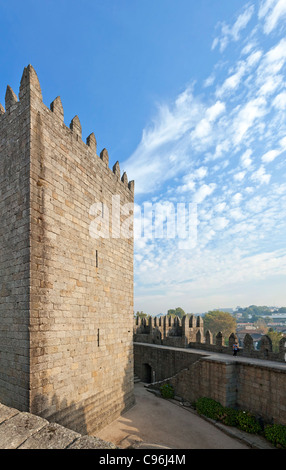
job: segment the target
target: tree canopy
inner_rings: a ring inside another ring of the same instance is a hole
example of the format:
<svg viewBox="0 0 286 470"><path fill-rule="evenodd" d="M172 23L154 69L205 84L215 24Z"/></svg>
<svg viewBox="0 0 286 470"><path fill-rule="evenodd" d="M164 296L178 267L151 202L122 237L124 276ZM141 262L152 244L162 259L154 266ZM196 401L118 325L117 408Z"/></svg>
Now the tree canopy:
<svg viewBox="0 0 286 470"><path fill-rule="evenodd" d="M139 312L138 310L135 314L136 317L142 318L146 318L148 315L142 311Z"/></svg>
<svg viewBox="0 0 286 470"><path fill-rule="evenodd" d="M174 309L170 309L167 311L167 315L169 315L173 317L177 316L177 317L181 318L186 315L184 310L182 308L178 307Z"/></svg>
<svg viewBox="0 0 286 470"><path fill-rule="evenodd" d="M229 313L217 310L213 310L208 312L204 317L204 328L205 332L209 329L213 335L216 336L218 332L222 332L224 338L228 339L231 334L236 332L236 321L234 317Z"/></svg>
<svg viewBox="0 0 286 470"><path fill-rule="evenodd" d="M270 338L272 342L273 353L274 352L278 352L279 350L279 342L283 336L284 336L282 332L279 332L275 331L271 328L270 328L267 333L267 334Z"/></svg>

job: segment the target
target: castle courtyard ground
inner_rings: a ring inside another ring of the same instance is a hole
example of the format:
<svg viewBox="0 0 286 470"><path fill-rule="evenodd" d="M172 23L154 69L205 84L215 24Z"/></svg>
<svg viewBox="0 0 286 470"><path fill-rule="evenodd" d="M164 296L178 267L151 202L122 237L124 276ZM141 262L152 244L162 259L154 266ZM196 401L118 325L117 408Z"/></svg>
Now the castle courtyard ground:
<svg viewBox="0 0 286 470"><path fill-rule="evenodd" d="M149 392L143 383L139 382L134 385L135 392L136 404L116 420L95 435L104 440L109 441L122 448L134 447L136 448L205 449L249 449L252 447L251 443L244 440L239 440L242 436L239 431L232 436L227 434L213 424L200 417L194 411L189 408L184 407L174 400L166 400L159 397L153 393ZM268 448L268 444L259 438L257 448ZM249 440L254 438L249 436Z"/></svg>

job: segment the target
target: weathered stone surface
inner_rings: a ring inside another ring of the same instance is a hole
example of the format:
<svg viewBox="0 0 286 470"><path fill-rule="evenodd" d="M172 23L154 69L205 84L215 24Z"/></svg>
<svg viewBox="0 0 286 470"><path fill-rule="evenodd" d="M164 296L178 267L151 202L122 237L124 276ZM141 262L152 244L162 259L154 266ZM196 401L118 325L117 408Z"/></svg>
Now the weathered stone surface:
<svg viewBox="0 0 286 470"><path fill-rule="evenodd" d="M32 415L28 413L22 412L24 413L19 413L9 419L5 421L0 424L0 449L13 449L17 448L27 439L32 435L37 432L47 424L46 420L37 416Z"/></svg>
<svg viewBox="0 0 286 470"><path fill-rule="evenodd" d="M8 419L19 413L19 411L15 409L8 407L4 405L0 404L0 423L7 420Z"/></svg>
<svg viewBox="0 0 286 470"><path fill-rule="evenodd" d="M72 443L77 439L81 437L79 434L62 426L55 423L49 423L41 429L26 440L23 444L18 447L21 449L63 449Z"/></svg>
<svg viewBox="0 0 286 470"><path fill-rule="evenodd" d="M107 224L106 238L95 236L91 229L98 225L93 205L99 203L105 215L112 214L113 195L119 196L121 205L134 202L134 193L108 166L108 154L106 150L101 151L101 158L96 156L96 139L91 133L87 144L83 142L81 123L77 116L72 120L71 129L63 123L64 113L60 98L56 98L49 109L43 102L40 84L35 70L30 65L24 69L20 87L19 102L9 88L7 95L8 112L1 108L0 121L0 312L1 321L0 342L0 402L22 411L28 411L81 433L90 434L109 423L133 403L133 238L120 237L120 232L113 236L111 224Z"/></svg>
<svg viewBox="0 0 286 470"><path fill-rule="evenodd" d="M117 448L114 444L107 442L95 437L89 436L82 436L67 448L72 449L115 449Z"/></svg>
<svg viewBox="0 0 286 470"><path fill-rule="evenodd" d="M0 449L94 449L117 449L115 445L93 436L83 436L56 423L50 423L44 419L29 413L19 411L0 404Z"/></svg>

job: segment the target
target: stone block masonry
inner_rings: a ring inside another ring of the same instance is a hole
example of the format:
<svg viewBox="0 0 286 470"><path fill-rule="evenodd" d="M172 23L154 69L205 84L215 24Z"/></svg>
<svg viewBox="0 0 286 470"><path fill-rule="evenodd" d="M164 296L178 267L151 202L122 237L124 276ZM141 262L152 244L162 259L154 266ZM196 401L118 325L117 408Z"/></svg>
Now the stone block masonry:
<svg viewBox="0 0 286 470"><path fill-rule="evenodd" d="M96 203L100 203L111 212L113 196L120 197L120 204L134 204L134 182L128 182L125 172L120 179L119 162L111 170L108 166L108 153L105 148L98 157L95 135L91 133L84 144L79 118L75 115L68 128L64 122L64 110L59 96L48 107L43 103L40 84L35 69L30 65L24 69L19 92L19 100L11 88L7 87L5 107L0 106L0 288L0 403L59 423L81 433L93 433L113 420L133 403L133 236L113 236L111 225L105 238L91 236L90 227L96 215L89 209Z"/></svg>
<svg viewBox="0 0 286 470"><path fill-rule="evenodd" d="M273 361L247 357L232 357L228 354L218 353L201 349L172 347L153 344L134 342L135 373L141 380L150 383L149 388L159 389L163 383L169 383L174 386L175 394L184 400L193 403L200 397L209 397L219 402L224 406L236 408L249 411L260 417L267 423L274 423L286 425L286 364ZM146 369L152 370L147 377Z"/></svg>

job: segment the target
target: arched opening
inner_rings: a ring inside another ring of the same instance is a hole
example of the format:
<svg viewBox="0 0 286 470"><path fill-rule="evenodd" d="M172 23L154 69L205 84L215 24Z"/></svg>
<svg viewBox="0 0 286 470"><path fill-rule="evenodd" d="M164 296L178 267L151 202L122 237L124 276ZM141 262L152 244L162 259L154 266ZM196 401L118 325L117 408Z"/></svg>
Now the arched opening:
<svg viewBox="0 0 286 470"><path fill-rule="evenodd" d="M142 374L143 376L142 381L146 383L152 383L152 368L148 363L144 363L142 367Z"/></svg>

